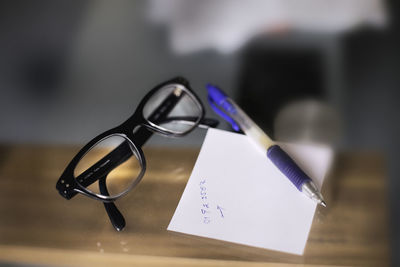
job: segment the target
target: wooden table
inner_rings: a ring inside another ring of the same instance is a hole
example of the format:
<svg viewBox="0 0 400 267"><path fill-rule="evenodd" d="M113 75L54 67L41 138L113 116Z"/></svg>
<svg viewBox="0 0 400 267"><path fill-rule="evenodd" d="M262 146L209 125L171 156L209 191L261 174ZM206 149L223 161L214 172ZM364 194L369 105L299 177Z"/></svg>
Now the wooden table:
<svg viewBox="0 0 400 267"><path fill-rule="evenodd" d="M142 182L130 194L116 203L127 220L126 230L117 233L112 227L101 203L80 195L69 201L62 198L55 189L55 183L65 166L77 151L77 147L4 146L0 146L0 261L66 266L226 266L321 266L366 265L389 266L388 215L384 163L380 155L361 153L343 153L338 156L332 175L330 206L326 209L319 208L316 213L304 255L297 256L207 239L169 232L166 228L172 216L189 177L198 153L198 149L173 149L151 148L145 149L148 169Z"/></svg>

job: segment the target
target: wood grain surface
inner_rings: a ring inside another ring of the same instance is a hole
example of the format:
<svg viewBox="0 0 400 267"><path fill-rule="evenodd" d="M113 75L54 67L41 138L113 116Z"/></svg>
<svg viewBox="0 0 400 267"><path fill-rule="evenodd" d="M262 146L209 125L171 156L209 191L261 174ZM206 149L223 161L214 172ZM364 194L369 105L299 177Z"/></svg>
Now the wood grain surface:
<svg viewBox="0 0 400 267"><path fill-rule="evenodd" d="M64 200L55 189L55 184L60 174L79 148L73 147L48 147L32 146L0 146L0 261L67 266L133 266L292 266L388 266L390 257L387 198L384 163L381 156L371 153L343 153L339 154L324 190L328 198L329 208L317 208L304 256L296 256L214 240L169 232L166 228L175 210L195 162L199 149L148 148L144 150L148 166L145 176L136 188L116 203L126 219L128 226L121 232L116 232L112 227L101 203L79 195L71 200Z"/></svg>

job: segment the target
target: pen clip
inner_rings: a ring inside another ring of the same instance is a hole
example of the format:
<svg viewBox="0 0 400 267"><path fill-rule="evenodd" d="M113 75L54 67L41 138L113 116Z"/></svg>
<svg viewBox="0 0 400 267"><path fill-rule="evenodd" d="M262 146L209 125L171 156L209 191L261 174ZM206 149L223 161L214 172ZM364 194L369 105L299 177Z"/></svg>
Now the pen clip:
<svg viewBox="0 0 400 267"><path fill-rule="evenodd" d="M226 97L224 93L213 85L208 84L206 87L207 87L209 93L208 96L208 101L211 107L214 111L216 113L225 120L229 123L230 123L233 129L238 132L240 131L240 128L232 118L225 112L224 111L228 103L224 103ZM211 92L217 92L219 100L219 103L215 101L215 95L214 98Z"/></svg>

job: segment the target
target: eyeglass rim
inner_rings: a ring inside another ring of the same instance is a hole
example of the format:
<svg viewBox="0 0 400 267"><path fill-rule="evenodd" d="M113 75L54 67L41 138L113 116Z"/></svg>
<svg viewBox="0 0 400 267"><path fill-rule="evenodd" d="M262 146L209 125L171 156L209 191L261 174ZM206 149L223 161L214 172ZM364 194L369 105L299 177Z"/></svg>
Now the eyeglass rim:
<svg viewBox="0 0 400 267"><path fill-rule="evenodd" d="M205 115L205 109L203 104L201 100L191 88L189 82L185 78L181 77L177 77L160 84L155 87L146 94L140 102L135 111L133 115L126 120L121 126L131 128L129 125L134 124L139 124L156 133L167 136L180 137L185 135L189 133L195 129L199 124ZM156 125L144 117L143 112L145 106L148 102L151 97L160 90L167 86L173 85L174 84L184 87L183 88L196 103L200 110L200 115L198 119L194 125L189 130L182 133L178 133L166 130Z"/></svg>
<svg viewBox="0 0 400 267"><path fill-rule="evenodd" d="M90 141L83 147L81 149L70 162L64 171L56 184L56 188L63 197L69 199L76 195L78 192L91 198L105 202L111 202L128 193L135 186L140 182L144 175L146 167L146 162L142 149L135 144L132 130L135 127L129 127L132 125L142 126L156 133L160 133L167 136L175 136L177 137L185 135L196 128L203 119L205 115L205 110L201 101L191 88L188 81L181 77L177 77L156 86L145 95L137 107L133 115L120 125L97 136ZM138 151L143 164L141 172L141 176L136 179L137 183L133 184L129 189L114 197L106 197L106 196L93 193L85 187L76 181L73 172L80 160L97 144L112 134L116 134L125 135L130 143L134 145L136 151ZM193 98L200 108L201 112L199 119L193 125L189 130L179 134L164 130L150 124L143 116L143 107L154 94L167 85L175 84L184 85L185 91L189 92L189 95ZM72 185L69 189L64 187L61 182L65 180Z"/></svg>
<svg viewBox="0 0 400 267"><path fill-rule="evenodd" d="M190 89L186 87L181 84L175 83L170 83L159 88L150 96L144 104L142 109L141 110L143 119L147 122L143 126L147 127L154 131L163 135L180 137L186 135L192 131L199 125L205 114L204 107L203 107L201 102L197 96ZM192 117L197 117L197 120L193 122L191 120L191 127L186 130L182 132L175 131L169 130L160 126L144 117L144 113L143 115L145 105L147 104L149 99L157 92L158 92L166 87L172 87L170 86L174 86L178 87L184 91L185 91L188 96L196 105L196 106L200 112L199 116L194 116Z"/></svg>
<svg viewBox="0 0 400 267"><path fill-rule="evenodd" d="M146 169L146 163L145 159L144 154L141 148L136 145L133 140L123 133L115 132L100 139L88 149L85 152L79 159L75 165L72 171L74 171L80 161L97 145L103 141L114 136L118 136L124 138L130 145L133 155L136 154L136 158L138 159L141 169L139 173L129 186L125 190L120 193L108 196L101 194L96 193L86 187L79 182L76 178L74 174L73 175L75 181L78 188L75 188L75 190L89 197L97 200L109 202L114 201L125 195L129 192L141 181L144 176Z"/></svg>

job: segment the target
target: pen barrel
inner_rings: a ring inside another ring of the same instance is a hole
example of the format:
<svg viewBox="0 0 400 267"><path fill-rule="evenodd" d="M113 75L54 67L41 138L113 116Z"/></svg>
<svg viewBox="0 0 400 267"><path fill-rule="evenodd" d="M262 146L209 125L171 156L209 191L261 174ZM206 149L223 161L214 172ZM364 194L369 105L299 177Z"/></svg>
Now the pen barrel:
<svg viewBox="0 0 400 267"><path fill-rule="evenodd" d="M295 162L281 147L277 145L272 145L274 146L269 147L267 151L267 156L282 173L294 184L299 191L302 191L302 185L306 182L311 181L310 177L306 174L304 172Z"/></svg>

